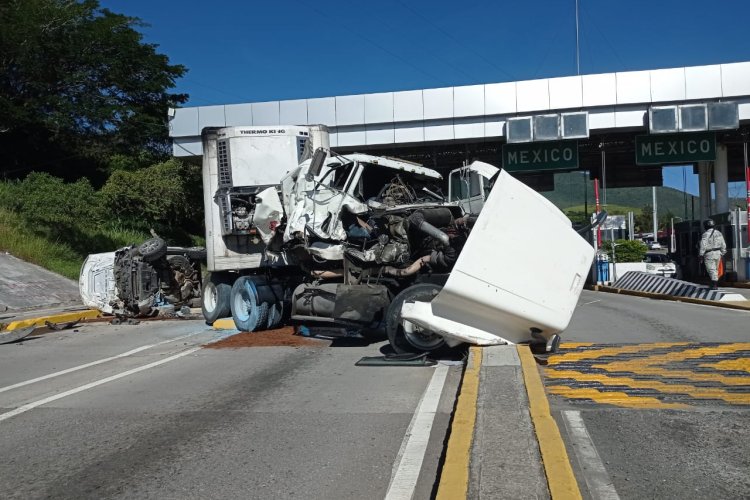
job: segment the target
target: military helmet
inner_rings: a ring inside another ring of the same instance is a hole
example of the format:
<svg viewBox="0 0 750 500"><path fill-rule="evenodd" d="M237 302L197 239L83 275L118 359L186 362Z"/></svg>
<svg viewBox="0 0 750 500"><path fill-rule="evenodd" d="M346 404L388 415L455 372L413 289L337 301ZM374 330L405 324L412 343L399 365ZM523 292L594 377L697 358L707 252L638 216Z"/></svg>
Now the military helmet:
<svg viewBox="0 0 750 500"><path fill-rule="evenodd" d="M715 224L713 220L711 219L706 219L703 224L704 228L704 229L708 230L709 229L714 228Z"/></svg>

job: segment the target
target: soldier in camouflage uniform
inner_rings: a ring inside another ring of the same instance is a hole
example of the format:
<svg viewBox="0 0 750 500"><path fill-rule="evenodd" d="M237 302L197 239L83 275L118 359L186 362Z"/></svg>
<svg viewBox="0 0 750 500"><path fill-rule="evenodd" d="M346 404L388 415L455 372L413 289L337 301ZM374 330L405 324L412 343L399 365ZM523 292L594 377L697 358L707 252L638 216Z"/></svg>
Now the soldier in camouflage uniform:
<svg viewBox="0 0 750 500"><path fill-rule="evenodd" d="M702 236L699 251L699 255L703 260L711 281L711 289L718 289L718 266L719 260L726 252L726 243L720 231L716 231L713 220L707 219L704 223L704 227L705 231Z"/></svg>

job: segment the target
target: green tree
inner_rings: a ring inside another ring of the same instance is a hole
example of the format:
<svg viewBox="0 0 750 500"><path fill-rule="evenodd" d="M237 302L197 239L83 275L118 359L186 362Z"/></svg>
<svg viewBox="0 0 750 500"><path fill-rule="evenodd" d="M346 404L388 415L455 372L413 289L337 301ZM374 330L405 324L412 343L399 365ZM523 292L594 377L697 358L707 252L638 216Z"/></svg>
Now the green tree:
<svg viewBox="0 0 750 500"><path fill-rule="evenodd" d="M590 216L586 214L586 213L582 211L570 210L566 210L565 213L574 225L585 225L589 223Z"/></svg>
<svg viewBox="0 0 750 500"><path fill-rule="evenodd" d="M647 251L647 247L641 240L616 240L616 262L642 262ZM602 247L610 258L610 262L613 258L613 251L611 241L604 241Z"/></svg>
<svg viewBox="0 0 750 500"><path fill-rule="evenodd" d="M9 196L3 197L2 206L20 214L29 226L37 231L49 234L55 237L64 237L75 230L78 226L95 225L99 210L99 196L86 178L82 178L71 184L45 173L33 172L22 181L6 185L5 190Z"/></svg>
<svg viewBox="0 0 750 500"><path fill-rule="evenodd" d="M201 232L203 205L201 175L200 166L183 163L175 159L170 160L141 169L132 171L123 169L114 171L100 191L102 201L103 217L122 227L139 230L147 230L153 228L167 236L176 231L188 231Z"/></svg>
<svg viewBox="0 0 750 500"><path fill-rule="evenodd" d="M653 232L653 207L650 205L645 205L641 210L641 212L635 215L634 225L637 232Z"/></svg>
<svg viewBox="0 0 750 500"><path fill-rule="evenodd" d="M667 210L666 213L660 214L658 222L660 230L667 229L671 227L671 220L676 217L671 211L672 210Z"/></svg>
<svg viewBox="0 0 750 500"><path fill-rule="evenodd" d="M186 71L183 66L170 64L166 56L158 53L156 44L144 43L137 29L143 26L139 19L118 14L102 8L96 0L5 0L0 3L0 171L3 175L20 176L33 169L57 172L68 178L77 178L103 166L111 154L138 155L144 150L156 155L167 152L167 108L186 101L187 95L168 92Z"/></svg>

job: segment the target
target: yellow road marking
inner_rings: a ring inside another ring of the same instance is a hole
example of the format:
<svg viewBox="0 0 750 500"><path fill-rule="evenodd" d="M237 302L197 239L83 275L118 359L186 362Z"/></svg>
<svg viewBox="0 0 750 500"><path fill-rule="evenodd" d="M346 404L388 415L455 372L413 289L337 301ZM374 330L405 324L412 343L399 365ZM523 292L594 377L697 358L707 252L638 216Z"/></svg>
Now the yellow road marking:
<svg viewBox="0 0 750 500"><path fill-rule="evenodd" d="M605 370L617 372L622 371L631 372L640 375L658 376L663 379L684 379L699 382L715 382L730 386L737 386L750 385L750 377L740 376L731 376L718 373L695 372L687 370L678 370L634 364L627 370ZM585 372L574 370L568 370L572 373L585 373ZM555 370L548 370L547 373L558 372L562 370L557 369ZM599 376L607 377L607 374L599 374ZM595 365L600 369L604 365ZM703 366L712 366L710 365L700 365Z"/></svg>
<svg viewBox="0 0 750 500"><path fill-rule="evenodd" d="M682 361L716 355L727 354L743 350L750 350L750 343L733 343L716 346L710 346L650 356L646 358L641 358L622 361L615 361L604 364L595 364L591 367L601 369L611 372L621 372L619 371L644 373L643 370L656 365L663 365L678 361Z"/></svg>
<svg viewBox="0 0 750 500"><path fill-rule="evenodd" d="M611 404L622 407L646 409L678 409L689 408L689 406L681 403L665 403L655 398L636 396L631 396L622 392L605 392L590 388L583 389L583 388L576 389L562 386L551 386L547 388L550 393L562 396L571 399L588 399L603 403Z"/></svg>
<svg viewBox="0 0 750 500"><path fill-rule="evenodd" d="M476 408L478 393L480 371L482 359L482 349L473 345L470 350L470 358L464 374L453 420L451 426L445 461L441 475L436 499L443 500L465 499L468 492L470 456L476 418Z"/></svg>
<svg viewBox="0 0 750 500"><path fill-rule="evenodd" d="M549 393L575 399L587 399L621 406L662 408L687 407L681 404L660 402L659 397L648 397L630 394L630 390L652 390L660 393L680 395L696 400L720 400L731 404L750 405L750 391L745 391L742 386L750 386L750 376L722 373L728 370L750 374L750 358L740 351L750 351L750 342L738 342L717 345L709 345L694 343L661 343L615 346L603 345L601 349L587 349L570 352L551 357L545 372L547 378L559 380L571 379L577 382L593 382L612 388L623 387L622 391L615 392L583 387L549 386ZM742 356L737 359L705 360L704 364L698 364L709 356ZM722 385L714 387L702 387L695 382L711 382ZM649 352L660 348L680 348L674 351L655 353ZM709 371L695 371L698 366L711 369ZM614 357L613 361L599 359L605 356Z"/></svg>
<svg viewBox="0 0 750 500"><path fill-rule="evenodd" d="M631 354L645 352L652 350L680 346L690 345L690 343L652 343L650 344L641 344L627 345L615 347L605 347L601 349L571 352L553 356L548 360L548 365L555 365L563 363L584 360L596 359L607 356L615 356L623 354Z"/></svg>
<svg viewBox="0 0 750 500"><path fill-rule="evenodd" d="M750 378L741 376L729 376L716 373L707 373L695 372L687 370L677 370L658 367L647 367L635 367L632 371L640 375L658 376L660 378L668 380L673 379L684 379L699 382L703 381L716 382L731 386L737 386L750 385Z"/></svg>
<svg viewBox="0 0 750 500"><path fill-rule="evenodd" d="M590 347L595 345L594 343L586 342L567 342L560 345L561 350L562 349L573 349L583 347Z"/></svg>
<svg viewBox="0 0 750 500"><path fill-rule="evenodd" d="M703 388L685 384L670 384L654 380L638 380L627 377L614 377L598 374L587 374L575 371L554 370L546 373L547 377L551 379L573 379L580 381L596 382L608 386L624 386L634 389L651 389L667 394L685 394L697 399L719 399L736 404L750 404L750 393L732 393L719 388ZM603 392L603 394L610 394L610 392Z"/></svg>
<svg viewBox="0 0 750 500"><path fill-rule="evenodd" d="M750 373L750 358L738 358L740 359L724 360L714 363L708 363L699 365L699 366L719 370L723 370L744 371ZM744 377L726 377L729 378L750 380L750 378ZM749 386L750 382L746 382Z"/></svg>
<svg viewBox="0 0 750 500"><path fill-rule="evenodd" d="M563 442L558 428L550 412L549 405L535 361L528 347L519 345L517 347L520 359L529 401L529 410L533 421L549 487L551 499L557 500L582 498Z"/></svg>

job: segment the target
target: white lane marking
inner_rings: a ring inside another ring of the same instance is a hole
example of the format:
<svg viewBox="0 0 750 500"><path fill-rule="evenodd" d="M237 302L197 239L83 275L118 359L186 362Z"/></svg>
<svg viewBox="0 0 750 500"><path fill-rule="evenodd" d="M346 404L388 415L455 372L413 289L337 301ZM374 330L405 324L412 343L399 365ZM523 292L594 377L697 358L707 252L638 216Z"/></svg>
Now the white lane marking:
<svg viewBox="0 0 750 500"><path fill-rule="evenodd" d="M421 399L405 435L395 462L390 484L385 500L410 500L413 496L426 451L440 398L446 379L449 367L444 365L438 365Z"/></svg>
<svg viewBox="0 0 750 500"><path fill-rule="evenodd" d="M581 306L590 305L596 303L601 302L601 300L593 300L595 301L586 302L588 303L581 304Z"/></svg>
<svg viewBox="0 0 750 500"><path fill-rule="evenodd" d="M166 363L195 352L203 348L199 346L161 360L145 365L87 384L78 387L53 396L48 397L19 407L12 411L0 414L0 422L46 404L66 397L98 386Z"/></svg>
<svg viewBox="0 0 750 500"><path fill-rule="evenodd" d="M572 442L574 451L582 467L584 478L591 496L595 500L619 500L619 497L589 434L579 411L561 411Z"/></svg>
<svg viewBox="0 0 750 500"><path fill-rule="evenodd" d="M52 378L70 373L90 367L132 355L154 347L184 339L198 334L203 332L197 332L170 339L149 345L142 346L118 355L98 360L88 363L63 370L8 386L0 388L0 393Z"/></svg>

